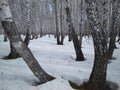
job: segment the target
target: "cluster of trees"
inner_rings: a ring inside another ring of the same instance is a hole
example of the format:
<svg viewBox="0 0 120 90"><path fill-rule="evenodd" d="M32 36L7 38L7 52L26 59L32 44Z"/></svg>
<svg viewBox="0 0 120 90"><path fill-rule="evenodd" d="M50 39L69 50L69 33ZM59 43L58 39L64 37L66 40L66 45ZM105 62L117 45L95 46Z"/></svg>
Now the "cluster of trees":
<svg viewBox="0 0 120 90"><path fill-rule="evenodd" d="M89 79L87 83L86 83L82 86L78 87L81 89L81 88L85 90L106 90L107 85L106 81L107 71L107 63L109 59L112 59L113 53L116 46L115 44L116 40L116 36L118 35L119 37L117 41L119 42L120 40L120 28L119 24L120 18L120 0L7 0L0 0L0 16L1 24L4 30L0 29L1 33L3 33L10 41L11 51L8 57L11 58L16 58L19 56L23 57L24 60L32 71L33 71L34 75L37 76L40 81L39 85L40 84L54 79L55 78L49 75L41 68L39 64L35 58L32 54L29 48L27 47L31 38L35 38L40 37L47 34L54 34L55 37L58 45L63 45L64 42L63 42L66 35L69 37L69 41L72 41L75 49L76 55L76 61L82 61L84 60L84 56L81 49L82 39L83 36L87 36L91 35L93 39L95 55L94 62L93 70L92 71ZM22 40L20 36L22 34L26 35L26 36L25 40Z"/></svg>

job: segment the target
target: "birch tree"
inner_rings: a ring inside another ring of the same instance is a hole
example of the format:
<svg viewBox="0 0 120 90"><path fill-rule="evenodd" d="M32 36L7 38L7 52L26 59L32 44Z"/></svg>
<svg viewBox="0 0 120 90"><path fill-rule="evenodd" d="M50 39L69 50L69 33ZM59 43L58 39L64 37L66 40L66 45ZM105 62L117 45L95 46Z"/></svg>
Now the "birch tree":
<svg viewBox="0 0 120 90"><path fill-rule="evenodd" d="M79 43L78 37L76 33L74 28L72 19L71 14L71 9L69 0L65 0L65 4L66 6L65 11L66 9L66 15L67 19L66 20L68 23L69 33L72 38L74 47L75 48L76 56L76 61L83 61L84 60L84 56L82 51L81 48L80 44Z"/></svg>
<svg viewBox="0 0 120 90"><path fill-rule="evenodd" d="M28 46L28 45L30 41L30 34L31 26L30 28L31 17L31 13L30 4L30 0L25 0L25 9L26 15L25 13L26 19L26 30L25 28L26 32L26 36L24 41L27 46Z"/></svg>
<svg viewBox="0 0 120 90"><path fill-rule="evenodd" d="M65 36L63 30L64 32L63 27L63 12L64 14L63 9L63 1L61 0L57 1L59 0L53 0L54 4L55 20L56 30L56 35L55 33L57 40L57 44L59 45L63 45L63 43ZM60 3L60 4L59 5L59 3Z"/></svg>
<svg viewBox="0 0 120 90"><path fill-rule="evenodd" d="M0 20L4 29L4 31L6 35L10 41L12 45L13 45L15 49L23 58L23 59L31 70L32 70L33 73L39 80L40 81L39 84L45 83L45 82L53 80L54 78L46 73L41 67L35 58L30 50L23 41L18 33L17 28L14 22L9 6L7 0L0 0Z"/></svg>
<svg viewBox="0 0 120 90"><path fill-rule="evenodd" d="M25 1L27 0L20 0L19 3L20 1L20 5L15 8L17 8L17 9L13 9L14 14L13 12L14 16L17 17L15 19L18 17L22 19L20 22L24 22L25 23L20 26L24 25L23 26L25 27L21 29L26 33L26 36L24 42L28 47L28 45L30 38L30 32L29 34L30 30L30 24L31 20L30 15L31 15L30 6L30 0ZM15 58L21 57L19 53L17 52L16 51L11 42L10 43L10 52L8 56L3 57L3 59L17 59ZM19 16L15 16L16 14L15 13L15 10L19 10L19 11L16 12L16 13L19 12L19 14L22 14ZM23 7L24 10L20 10L19 9L21 5L22 8ZM11 5L11 9L13 5L14 6L13 4L12 6L11 0L9 1ZM17 4L17 1L14 3Z"/></svg>
<svg viewBox="0 0 120 90"><path fill-rule="evenodd" d="M110 35L109 49L109 59L112 59L113 54L114 50L114 48L117 46L115 45L117 33L117 29L118 25L117 27L118 23L117 25L119 18L119 16L120 12L119 14L120 4L120 0L111 0L112 7L112 11L111 22L110 34L109 37Z"/></svg>
<svg viewBox="0 0 120 90"><path fill-rule="evenodd" d="M85 89L83 90L106 90L108 89L106 81L107 71L107 62L109 59L109 47L107 41L108 43L108 38L109 32L108 28L109 24L108 26L109 15L108 4L109 0L86 0L87 6L87 17L91 28L91 32L93 39L95 55L93 69L90 76L89 81L82 87L80 87ZM116 3L120 5L120 0ZM118 0L114 0L112 1L116 1ZM114 32L114 31L115 30L111 31Z"/></svg>

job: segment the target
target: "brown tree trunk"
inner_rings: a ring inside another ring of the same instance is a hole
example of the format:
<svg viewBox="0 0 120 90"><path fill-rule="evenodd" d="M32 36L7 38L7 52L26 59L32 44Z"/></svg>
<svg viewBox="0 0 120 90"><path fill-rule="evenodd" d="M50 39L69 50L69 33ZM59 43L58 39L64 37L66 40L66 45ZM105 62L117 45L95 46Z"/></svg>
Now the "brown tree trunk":
<svg viewBox="0 0 120 90"><path fill-rule="evenodd" d="M4 29L6 35L15 49L23 58L23 59L31 70L32 70L33 74L40 80L40 84L41 84L54 79L54 78L46 73L41 67L35 58L30 50L27 46L23 41L18 33L16 26L14 22L15 21L3 21L1 22Z"/></svg>

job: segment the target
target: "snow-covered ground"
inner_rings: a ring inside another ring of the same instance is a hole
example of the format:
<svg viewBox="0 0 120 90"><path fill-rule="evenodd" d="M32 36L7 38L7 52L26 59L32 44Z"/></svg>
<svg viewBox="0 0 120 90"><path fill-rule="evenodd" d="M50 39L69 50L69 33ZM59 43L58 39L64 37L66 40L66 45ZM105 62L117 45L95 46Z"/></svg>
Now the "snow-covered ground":
<svg viewBox="0 0 120 90"><path fill-rule="evenodd" d="M83 40L82 48L86 61L80 62L76 62L75 59L75 53L74 48L72 42L68 42L68 40L66 37L64 44L65 45L56 45L56 41L51 35L51 38L48 38L48 36L44 36L43 38L38 38L40 39L32 40L29 45L29 46L32 51L32 52L36 58L39 62L43 69L51 75L55 76L57 79L54 80L38 86L32 86L33 83L38 80L29 69L26 64L23 60L22 58L15 59L9 60L4 60L0 59L0 90L75 90L71 88L68 82L68 80L69 80L78 84L79 84L88 79L91 72L94 60L94 51L92 41L91 39L85 38ZM120 87L120 53L120 49L115 49L114 56L115 58L116 56L117 60L112 60L110 64L108 66L108 73L107 78L108 80L117 83ZM0 35L0 58L1 58L9 54L9 42L3 42L3 37L4 36ZM120 48L120 45L118 44L116 45Z"/></svg>

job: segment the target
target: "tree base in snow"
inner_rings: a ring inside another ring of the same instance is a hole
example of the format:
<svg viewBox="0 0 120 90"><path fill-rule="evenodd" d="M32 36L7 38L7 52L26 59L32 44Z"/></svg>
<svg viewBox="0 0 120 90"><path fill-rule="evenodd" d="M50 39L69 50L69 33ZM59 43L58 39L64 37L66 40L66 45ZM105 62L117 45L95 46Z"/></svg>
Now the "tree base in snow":
<svg viewBox="0 0 120 90"><path fill-rule="evenodd" d="M79 90L94 90L94 89L90 84L85 82L81 85L79 86L71 82L69 82L72 88ZM119 86L115 83L108 81L107 81L105 90L118 90ZM99 90L104 90L102 89L96 89Z"/></svg>
<svg viewBox="0 0 120 90"><path fill-rule="evenodd" d="M111 57L113 58L109 59L110 60L117 60L116 57Z"/></svg>
<svg viewBox="0 0 120 90"><path fill-rule="evenodd" d="M85 61L85 58L83 57L78 57L80 58L76 58L76 61Z"/></svg>
<svg viewBox="0 0 120 90"><path fill-rule="evenodd" d="M21 57L19 54L15 56L13 56L10 54L7 56L5 56L1 59L8 60L15 59Z"/></svg>
<svg viewBox="0 0 120 90"><path fill-rule="evenodd" d="M32 82L32 86L37 86L45 83L51 81L55 79L54 77L49 77L48 79L42 82L41 81L37 81L33 83Z"/></svg>

